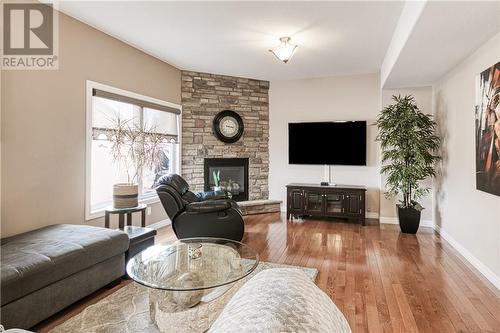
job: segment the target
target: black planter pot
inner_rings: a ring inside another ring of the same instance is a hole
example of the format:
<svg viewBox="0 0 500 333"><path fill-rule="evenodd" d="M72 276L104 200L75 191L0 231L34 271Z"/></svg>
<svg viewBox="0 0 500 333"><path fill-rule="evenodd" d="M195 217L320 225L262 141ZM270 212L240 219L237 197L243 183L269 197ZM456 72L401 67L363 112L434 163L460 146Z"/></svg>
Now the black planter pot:
<svg viewBox="0 0 500 333"><path fill-rule="evenodd" d="M398 204L398 212L399 224L402 232L410 234L416 234L418 230L420 222L421 215L421 211L410 207L406 208L401 208Z"/></svg>

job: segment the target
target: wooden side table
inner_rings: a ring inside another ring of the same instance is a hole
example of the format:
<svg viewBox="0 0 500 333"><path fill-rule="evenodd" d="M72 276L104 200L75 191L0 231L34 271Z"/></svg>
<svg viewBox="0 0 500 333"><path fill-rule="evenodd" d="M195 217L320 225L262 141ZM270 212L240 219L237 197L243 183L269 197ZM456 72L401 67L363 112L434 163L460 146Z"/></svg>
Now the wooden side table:
<svg viewBox="0 0 500 333"><path fill-rule="evenodd" d="M115 208L111 206L106 207L105 212L105 227L108 228L110 227L110 214L118 214L119 220L119 228L124 229L125 215L127 216L127 226L132 226L132 213L137 212L141 212L141 227L146 227L146 211L147 205L143 204L138 205L138 206L130 208Z"/></svg>

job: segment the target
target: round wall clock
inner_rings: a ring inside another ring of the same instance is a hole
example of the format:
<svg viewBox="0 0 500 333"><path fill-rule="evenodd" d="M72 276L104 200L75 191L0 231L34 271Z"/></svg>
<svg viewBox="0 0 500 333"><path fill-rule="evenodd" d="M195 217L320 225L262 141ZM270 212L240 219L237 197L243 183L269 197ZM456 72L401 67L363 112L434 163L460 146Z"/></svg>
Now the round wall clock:
<svg viewBox="0 0 500 333"><path fill-rule="evenodd" d="M229 110L225 110L218 113L215 117L213 121L213 127L214 133L217 138L223 142L228 143L233 143L239 140L242 135L244 130L244 126L242 118L236 112Z"/></svg>

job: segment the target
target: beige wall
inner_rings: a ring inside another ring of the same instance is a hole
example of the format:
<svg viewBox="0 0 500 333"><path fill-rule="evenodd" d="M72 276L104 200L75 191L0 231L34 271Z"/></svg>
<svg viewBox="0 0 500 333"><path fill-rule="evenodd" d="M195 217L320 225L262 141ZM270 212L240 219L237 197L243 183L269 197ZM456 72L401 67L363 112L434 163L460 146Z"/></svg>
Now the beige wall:
<svg viewBox="0 0 500 333"><path fill-rule="evenodd" d="M500 287L500 197L477 190L475 182L475 141L474 134L475 78L477 74L500 60L500 33L494 37L442 79L435 86L435 114L440 126L441 134L444 138L443 147L443 157L441 175L436 181L435 192L435 222L441 230L442 236L464 253L473 264Z"/></svg>
<svg viewBox="0 0 500 333"><path fill-rule="evenodd" d="M270 95L270 166L269 178L270 199L279 199L286 203L286 184L292 182L303 182L320 183L324 178L324 165L288 165L288 156L287 127L289 122L320 121L351 120L366 120L369 125L375 120L381 106L379 78L377 73L368 75L346 76L324 78L271 82ZM376 131L375 126L368 126L367 141L367 166L332 166L333 182L340 184L366 185L368 187L366 208L373 213L379 213L379 190L380 186L379 165L379 147L375 141Z"/></svg>
<svg viewBox="0 0 500 333"><path fill-rule="evenodd" d="M382 90L382 107L395 103L392 99L392 95L412 95L414 98L421 111L427 114L433 114L433 92L432 87L416 87L418 88L394 89L386 89ZM392 223L398 223L397 218L396 204L400 199L400 197L392 198L386 198L382 189L380 197L380 210L381 222ZM422 223L425 222L432 225L433 211L432 194L429 195L419 200L420 204L425 208L422 212ZM421 184L432 189L432 180L427 180ZM384 188L387 177L383 174L381 177L381 183Z"/></svg>
<svg viewBox="0 0 500 333"><path fill-rule="evenodd" d="M3 71L1 81L1 105L2 109L1 138L2 163L1 168L2 237L56 223L84 224L85 174L85 152L86 80L91 80L167 101L180 104L180 71L167 64L65 15L60 14L59 71ZM147 223L153 223L167 218L159 204L155 204ZM93 225L103 225L102 218L87 222Z"/></svg>

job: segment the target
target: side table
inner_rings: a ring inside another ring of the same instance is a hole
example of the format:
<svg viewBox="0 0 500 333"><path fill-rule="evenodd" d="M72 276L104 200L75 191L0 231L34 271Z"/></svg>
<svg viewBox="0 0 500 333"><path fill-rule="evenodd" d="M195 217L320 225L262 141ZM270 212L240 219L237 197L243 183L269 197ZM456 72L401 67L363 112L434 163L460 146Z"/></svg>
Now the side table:
<svg viewBox="0 0 500 333"><path fill-rule="evenodd" d="M125 214L127 217L127 226L132 226L132 213L137 212L141 212L141 227L146 227L146 211L147 205L143 204L138 205L138 206L130 208L114 208L113 206L109 206L105 208L105 227L108 228L110 227L110 214L119 214L119 228L122 229L124 228Z"/></svg>

